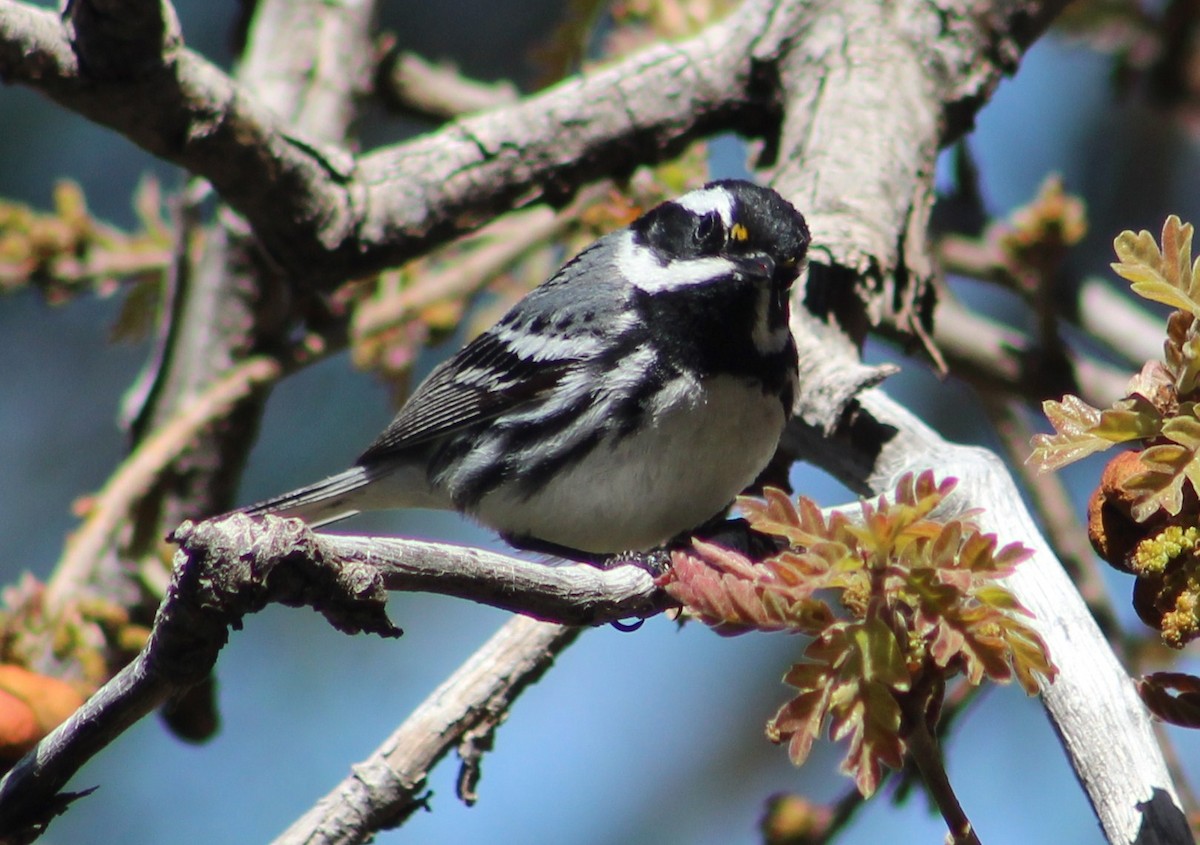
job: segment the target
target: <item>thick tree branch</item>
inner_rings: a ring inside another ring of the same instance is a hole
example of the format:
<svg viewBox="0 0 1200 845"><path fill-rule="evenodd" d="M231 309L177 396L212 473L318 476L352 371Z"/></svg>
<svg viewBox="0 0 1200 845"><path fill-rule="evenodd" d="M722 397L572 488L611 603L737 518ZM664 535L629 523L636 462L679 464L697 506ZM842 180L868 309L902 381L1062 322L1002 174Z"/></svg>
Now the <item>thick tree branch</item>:
<svg viewBox="0 0 1200 845"><path fill-rule="evenodd" d="M801 350L802 387L797 419L785 437L784 451L812 460L856 490L875 495L891 489L902 473L934 467L961 480L955 494L965 507L983 507L980 524L1006 542L1017 540L1035 550L1035 559L1020 567L1011 584L1020 601L1033 612L1061 674L1043 697L1111 843L1189 841L1185 821L1144 707L1081 599L1029 515L1009 474L991 452L949 444L877 389L856 393L867 382L850 338L860 338L867 325L888 318L901 326L919 324L933 270L926 231L936 150L970 125L969 117L1062 3L1011 2L973 6L975 14L953 13L933 2L847 3L825 12L783 56L780 84L790 95L771 181L808 214L815 246L804 296L807 309L797 308L794 325ZM820 85L807 85L816 67L820 69Z"/></svg>
<svg viewBox="0 0 1200 845"><path fill-rule="evenodd" d="M156 618L153 635L142 653L0 781L0 837L43 825L63 806L57 793L80 766L143 715L207 677L232 627L240 627L240 618L273 602L315 608L342 632L397 636L401 633L386 617L387 590L417 590L455 595L569 625L594 625L621 619L654 615L670 604L645 570L629 565L603 570L584 564L550 566L475 549L397 539L315 534L299 521L268 517L260 521L237 514L224 519L180 526L174 578ZM518 665L499 688L489 687L486 696L510 696L533 679L521 672L540 672L547 664L535 658L547 647L536 634L526 654L518 641L506 657ZM554 638L560 649L572 638ZM485 706L464 701L463 707Z"/></svg>
<svg viewBox="0 0 1200 845"><path fill-rule="evenodd" d="M333 283L402 262L510 208L542 200L560 203L585 182L676 153L695 137L735 127L750 134L764 133L778 116L778 92L748 55L751 41L760 39L774 4L757 0L693 40L677 45L658 45L603 71L570 81L522 103L457 122L429 136L354 159L342 149L314 144L203 58L182 47L164 56L163 67L133 81L107 82L91 79L72 51L68 34L52 14L12 0L0 0L0 78L33 86L65 106L118 131L151 152L210 180L229 204L244 214L276 259L298 278ZM803 8L797 3L788 13L794 18Z"/></svg>

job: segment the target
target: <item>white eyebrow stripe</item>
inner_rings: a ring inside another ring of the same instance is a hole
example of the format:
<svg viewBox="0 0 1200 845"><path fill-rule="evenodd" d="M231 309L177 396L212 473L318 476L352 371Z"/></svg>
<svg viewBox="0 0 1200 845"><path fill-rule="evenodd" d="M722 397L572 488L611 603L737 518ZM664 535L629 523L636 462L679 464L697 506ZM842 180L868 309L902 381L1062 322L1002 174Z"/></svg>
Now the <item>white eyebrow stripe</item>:
<svg viewBox="0 0 1200 845"><path fill-rule="evenodd" d="M716 211L727 229L733 225L733 213L731 197L728 191L722 188L711 188L692 191L678 198L675 202L684 208L700 216Z"/></svg>
<svg viewBox="0 0 1200 845"><path fill-rule="evenodd" d="M715 256L691 259L678 259L661 264L650 249L635 243L633 233L629 232L620 239L617 246L616 263L619 272L635 288L648 293L671 291L708 283L724 276L734 276L737 271L736 265L727 259Z"/></svg>

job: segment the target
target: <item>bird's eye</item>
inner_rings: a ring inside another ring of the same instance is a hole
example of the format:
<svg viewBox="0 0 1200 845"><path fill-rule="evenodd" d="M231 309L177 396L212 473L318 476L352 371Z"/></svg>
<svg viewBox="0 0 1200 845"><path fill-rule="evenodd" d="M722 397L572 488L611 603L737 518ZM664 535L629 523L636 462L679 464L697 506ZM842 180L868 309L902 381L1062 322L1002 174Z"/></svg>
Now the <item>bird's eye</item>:
<svg viewBox="0 0 1200 845"><path fill-rule="evenodd" d="M718 215L714 212L701 216L698 221L694 233L694 239L697 246L703 252L714 252L722 246L724 241L724 233L722 223Z"/></svg>

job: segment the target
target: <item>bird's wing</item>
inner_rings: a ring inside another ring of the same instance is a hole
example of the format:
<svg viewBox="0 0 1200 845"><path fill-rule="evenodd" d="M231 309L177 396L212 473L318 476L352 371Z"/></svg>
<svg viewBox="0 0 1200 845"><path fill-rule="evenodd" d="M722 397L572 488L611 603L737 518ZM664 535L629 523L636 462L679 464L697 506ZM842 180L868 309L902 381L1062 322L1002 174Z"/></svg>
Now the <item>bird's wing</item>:
<svg viewBox="0 0 1200 845"><path fill-rule="evenodd" d="M360 464L415 446L512 411L547 396L567 375L592 363L608 336L622 327L616 316L621 312L623 292L614 281L609 248L601 248L612 234L588 248L524 298L502 320L432 372L400 410L390 425L359 459ZM563 318L574 314L587 314L586 326L572 325L572 341L562 341Z"/></svg>
<svg viewBox="0 0 1200 845"><path fill-rule="evenodd" d="M499 336L489 332L477 338L433 371L408 400L388 427L360 457L358 463L369 463L385 455L410 448L498 416L545 396L559 383L563 376L581 363L578 359L532 360L517 355Z"/></svg>

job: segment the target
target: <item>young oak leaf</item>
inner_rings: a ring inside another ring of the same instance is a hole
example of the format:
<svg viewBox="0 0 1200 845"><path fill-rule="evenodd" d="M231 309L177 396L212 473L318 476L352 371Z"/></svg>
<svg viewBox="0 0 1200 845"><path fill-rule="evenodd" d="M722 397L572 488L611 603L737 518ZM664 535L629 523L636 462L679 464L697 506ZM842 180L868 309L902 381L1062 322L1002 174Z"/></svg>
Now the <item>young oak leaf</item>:
<svg viewBox="0 0 1200 845"><path fill-rule="evenodd" d="M899 705L890 692L880 684L866 683L854 702L846 724L853 723L848 751L840 767L842 772L853 777L860 794L868 798L876 791L882 779L883 766L897 770L903 765L906 744L900 735L901 713Z"/></svg>
<svg viewBox="0 0 1200 845"><path fill-rule="evenodd" d="M1136 522L1144 522L1160 510L1172 516L1178 515L1183 508L1184 492L1184 483L1196 474L1196 455L1194 451L1180 445L1171 443L1149 447L1140 454L1139 461L1147 468L1124 481L1125 490L1135 495L1136 499L1129 511Z"/></svg>
<svg viewBox="0 0 1200 845"><path fill-rule="evenodd" d="M829 735L834 742L849 738L847 754L841 766L843 772L853 777L861 795L870 796L879 785L884 765L897 770L902 765L905 745L901 735L901 710L895 694L911 689L911 678L895 636L885 623L876 617L845 625L846 642L844 648L845 659L839 669L839 687L831 698L829 718Z"/></svg>
<svg viewBox="0 0 1200 845"><path fill-rule="evenodd" d="M1200 261L1194 268L1192 265L1191 250L1194 227L1190 224L1184 224L1178 216L1171 215L1164 223L1161 235L1162 251L1162 273L1167 282L1181 291L1185 292L1192 301L1197 301L1197 278L1200 274Z"/></svg>
<svg viewBox="0 0 1200 845"><path fill-rule="evenodd" d="M1168 347L1167 356L1171 364L1171 371L1174 375L1173 383L1175 388L1176 395L1194 396L1200 386L1200 335L1193 335L1186 338L1175 348Z"/></svg>
<svg viewBox="0 0 1200 845"><path fill-rule="evenodd" d="M1006 683L1012 678L1011 655L1002 633L1003 625L995 612L985 607L977 605L963 609L957 609L939 618L939 625L953 627L960 638L958 651L953 657L961 661L962 670L969 683L978 686L985 677L999 683Z"/></svg>
<svg viewBox="0 0 1200 845"><path fill-rule="evenodd" d="M789 755L795 765L804 763L827 718L831 740L848 739L848 752L841 769L853 777L862 795L869 796L878 788L884 765L897 770L902 765L905 746L900 734L900 708L892 691L907 691L911 681L893 633L880 621L873 619L860 622L840 622L833 625L804 652L807 662L794 665L783 680L797 689L797 695L781 707L766 729L773 742L787 742Z"/></svg>
<svg viewBox="0 0 1200 845"><path fill-rule="evenodd" d="M1170 384L1170 393L1155 384L1150 391L1139 391L1153 401L1156 393L1166 400L1154 403L1159 407L1169 408L1171 400L1179 396L1195 396L1200 380L1200 336L1196 331L1196 318L1189 312L1176 310L1168 316L1167 321L1163 363L1149 361L1143 368L1144 373L1149 371L1153 382ZM1154 373L1152 368L1157 368L1160 372ZM1135 392L1131 387L1127 392Z"/></svg>
<svg viewBox="0 0 1200 845"><path fill-rule="evenodd" d="M1131 508L1131 514L1136 521L1143 522L1161 509L1173 517L1182 511L1187 486L1195 493L1200 490L1200 421L1194 416L1195 408L1193 402L1180 405L1180 414L1165 420L1161 434L1168 442L1150 446L1141 452L1137 460L1146 468L1125 481L1124 488L1137 497Z"/></svg>
<svg viewBox="0 0 1200 845"><path fill-rule="evenodd" d="M998 542L996 536L972 530L961 544L955 561L957 568L969 571L975 575L985 575L990 578L1004 577L1012 573L1017 565L1031 557L1032 550L1017 543L1010 543L997 550Z"/></svg>
<svg viewBox="0 0 1200 845"><path fill-rule="evenodd" d="M1145 397L1132 396L1115 403L1112 408L1102 411L1091 406L1078 397L1068 394L1061 401L1047 400L1043 403L1043 411L1056 431L1055 435L1039 434L1033 437L1034 450L1027 461L1042 471L1055 470L1119 443L1153 438L1159 434L1163 423L1160 415Z"/></svg>
<svg viewBox="0 0 1200 845"><path fill-rule="evenodd" d="M830 528L816 503L802 496L795 504L788 495L778 488L766 487L763 491L763 498L738 497L738 507L758 531L783 537L793 546L805 546L830 536Z"/></svg>
<svg viewBox="0 0 1200 845"><path fill-rule="evenodd" d="M1010 662L1018 683L1027 695L1036 695L1040 690L1040 678L1051 683L1057 674L1057 667L1050 661L1048 650L1043 639L1030 627L1010 616L1003 630L1003 637L1010 654Z"/></svg>
<svg viewBox="0 0 1200 845"><path fill-rule="evenodd" d="M676 569L663 580L664 587L722 634L751 629L801 631L815 637L784 679L796 691L768 725L768 737L787 746L795 764L804 762L825 725L831 738L849 741L843 766L865 795L877 789L884 766L899 767L906 747L900 714L904 697L919 681L923 686L960 672L976 685L986 678L1004 682L1016 677L1026 690L1035 691L1040 679L1052 677L1054 669L1037 634L1019 617L1026 612L999 581L1030 553L1017 543L1003 546L964 516L941 523L932 516L954 486L953 478L938 482L931 471L903 477L892 494L861 505L860 519L839 511L827 517L807 499L794 505L783 493L769 490L763 503L742 499L742 509L754 528L785 538L792 546L756 564L740 554L697 542L692 553L676 553Z"/></svg>
<svg viewBox="0 0 1200 845"><path fill-rule="evenodd" d="M832 673L828 665L810 664L795 664L785 676L784 681L798 690L798 694L782 705L766 727L767 738L776 744L786 741L789 758L797 766L801 766L807 759L815 740L819 737L828 709L833 687Z"/></svg>
<svg viewBox="0 0 1200 845"><path fill-rule="evenodd" d="M1027 678L1039 673L1048 679L1054 675L1043 642L1019 617L1030 613L996 580L1010 573L1015 565L1029 556L1031 552L1018 544L1008 544L996 552L996 538L967 525L946 534L947 541L937 556L930 557L933 565L912 569L898 595L910 597L914 632L935 664L944 669L961 670L971 684L978 685L984 678L1004 684L1015 675L1028 691ZM948 554L951 539L958 538L957 554ZM1036 647L1036 656L1026 652L1031 646Z"/></svg>
<svg viewBox="0 0 1200 845"><path fill-rule="evenodd" d="M1122 232L1114 241L1114 250L1120 260L1110 265L1116 273L1131 282L1131 289L1140 296L1200 316L1200 260L1193 264L1191 258L1192 225L1181 222L1177 216L1171 215L1163 225L1161 251L1150 233L1144 230L1136 234L1131 231Z"/></svg>

